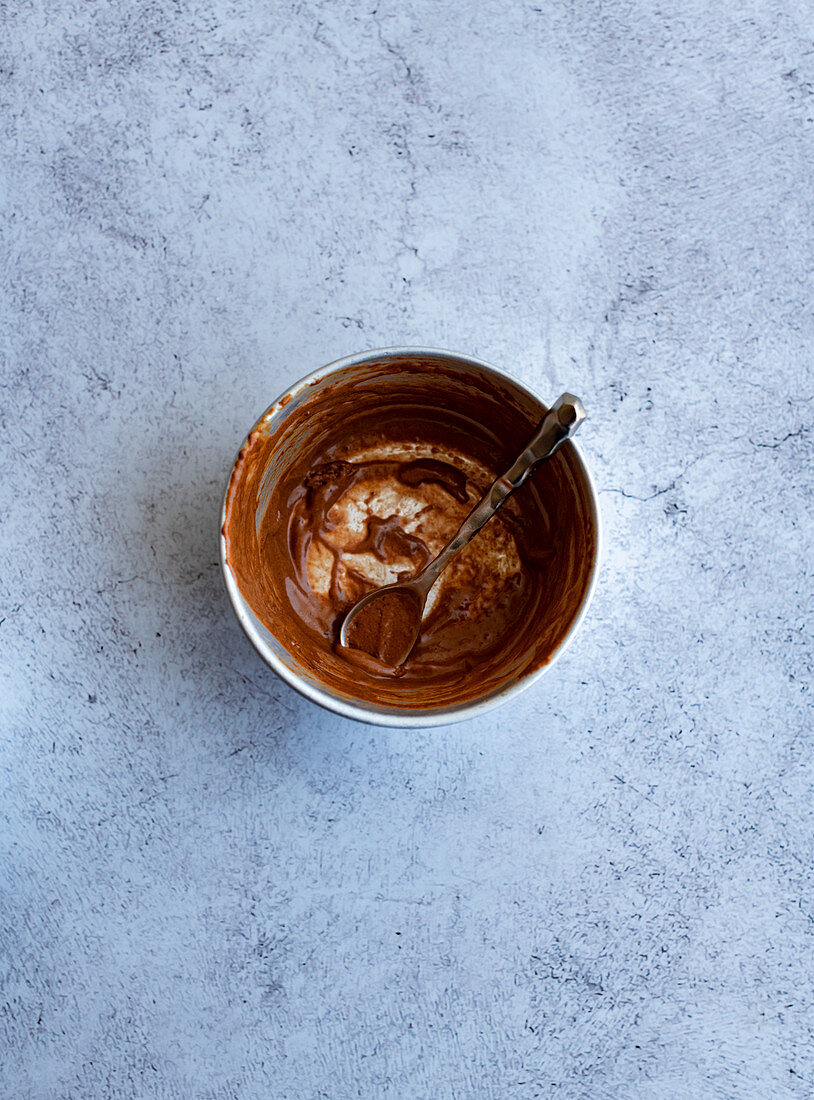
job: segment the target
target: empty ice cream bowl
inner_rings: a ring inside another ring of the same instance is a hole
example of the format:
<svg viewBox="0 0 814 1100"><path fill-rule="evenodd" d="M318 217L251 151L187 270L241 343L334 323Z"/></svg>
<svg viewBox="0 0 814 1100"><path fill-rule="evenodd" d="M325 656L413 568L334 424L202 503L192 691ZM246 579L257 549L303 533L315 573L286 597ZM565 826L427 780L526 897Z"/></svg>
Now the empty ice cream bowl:
<svg viewBox="0 0 814 1100"><path fill-rule="evenodd" d="M398 348L371 351L338 360L296 383L261 416L242 446L229 477L221 513L220 554L227 591L240 624L263 659L285 681L310 700L348 718L389 726L423 727L450 723L482 713L532 685L564 650L584 616L596 581L600 533L597 498L591 475L571 440L546 459L469 544L458 551L429 593L417 642L408 658L398 668L338 643L343 616L369 591L414 576L448 542L490 483L510 465L547 410L542 400L514 378L475 358L432 349Z"/></svg>

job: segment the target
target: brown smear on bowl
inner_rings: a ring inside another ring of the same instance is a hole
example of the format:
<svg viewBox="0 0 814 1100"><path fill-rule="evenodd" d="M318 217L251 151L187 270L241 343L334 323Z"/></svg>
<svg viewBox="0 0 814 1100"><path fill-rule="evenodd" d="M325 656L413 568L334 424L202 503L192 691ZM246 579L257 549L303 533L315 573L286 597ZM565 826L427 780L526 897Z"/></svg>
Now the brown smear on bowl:
<svg viewBox="0 0 814 1100"><path fill-rule="evenodd" d="M387 639L387 630L399 630L398 621L368 624L371 634L347 649L337 646L341 619L360 598L377 587L412 577L444 546L491 481L508 467L533 431L542 411L521 393L515 401L489 375L470 367L463 374L445 359L405 357L353 367L351 377L329 376L299 393L283 421L275 428L273 412L259 422L239 454L226 495L226 560L248 605L284 648L297 670L348 699L394 707L427 708L456 705L487 697L549 662L576 617L591 580L597 541L588 494L569 443L538 470L471 543L459 552L431 591L416 644L404 666L390 668L382 656L395 651L398 638Z"/></svg>

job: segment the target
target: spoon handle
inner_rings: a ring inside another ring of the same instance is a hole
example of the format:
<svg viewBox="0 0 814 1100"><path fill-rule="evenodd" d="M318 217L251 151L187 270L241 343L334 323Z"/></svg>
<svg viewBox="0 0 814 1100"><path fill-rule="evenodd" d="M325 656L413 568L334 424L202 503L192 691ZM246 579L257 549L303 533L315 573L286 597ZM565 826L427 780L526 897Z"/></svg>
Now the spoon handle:
<svg viewBox="0 0 814 1100"><path fill-rule="evenodd" d="M587 416L580 399L565 392L554 403L539 425L525 449L503 475L495 480L465 519L453 538L412 583L418 583L427 592L453 556L477 534L514 491L522 485L537 464L552 455L563 442L574 434Z"/></svg>

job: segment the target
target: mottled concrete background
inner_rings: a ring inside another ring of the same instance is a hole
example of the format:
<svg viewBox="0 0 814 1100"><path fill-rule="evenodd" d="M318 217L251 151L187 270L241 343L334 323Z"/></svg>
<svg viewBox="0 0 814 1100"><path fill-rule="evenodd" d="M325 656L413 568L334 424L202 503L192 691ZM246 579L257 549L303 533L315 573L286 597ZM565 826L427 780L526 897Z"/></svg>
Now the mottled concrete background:
<svg viewBox="0 0 814 1100"><path fill-rule="evenodd" d="M814 1096L811 676L814 12L807 1L470 3L384 0L378 7L334 2L17 0L3 9L0 36L3 272L0 641L2 970L0 1068L3 1098L496 1098L792 1098ZM428 732L376 730L321 713L274 679L239 632L220 585L215 520L226 472L246 428L287 383L335 357L369 347L412 342L469 351L515 372L545 395L573 388L592 413L580 439L601 490L607 546L599 590L578 642L534 690L481 720Z"/></svg>

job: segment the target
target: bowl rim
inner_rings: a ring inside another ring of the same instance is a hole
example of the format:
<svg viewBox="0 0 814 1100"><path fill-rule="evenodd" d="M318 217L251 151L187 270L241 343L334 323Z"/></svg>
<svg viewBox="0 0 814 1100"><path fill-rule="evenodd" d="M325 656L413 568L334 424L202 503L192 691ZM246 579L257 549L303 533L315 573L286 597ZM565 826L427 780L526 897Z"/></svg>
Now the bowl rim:
<svg viewBox="0 0 814 1100"><path fill-rule="evenodd" d="M479 716L505 703L511 698L530 687L552 668L568 647L586 615L596 588L603 549L603 536L598 493L591 471L575 441L570 439L567 444L574 449L585 484L595 529L595 552L587 587L579 609L562 640L546 664L482 700L439 708L408 708L391 714L368 709L364 704L344 699L307 681L283 661L269 648L257 629L226 558L226 541L224 533L228 492L236 463L251 434L276 411L284 411L292 398L327 376L366 362L387 357L435 356L479 367L511 383L535 401L547 407L537 392L512 374L472 355L439 348L419 346L393 346L377 348L341 357L304 376L286 388L261 414L246 434L229 469L221 502L219 528L219 557L222 576L232 608L242 629L261 658L286 683L306 699L335 714L364 723L392 728L428 728L452 724Z"/></svg>

